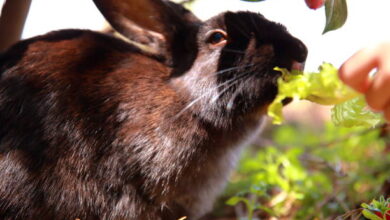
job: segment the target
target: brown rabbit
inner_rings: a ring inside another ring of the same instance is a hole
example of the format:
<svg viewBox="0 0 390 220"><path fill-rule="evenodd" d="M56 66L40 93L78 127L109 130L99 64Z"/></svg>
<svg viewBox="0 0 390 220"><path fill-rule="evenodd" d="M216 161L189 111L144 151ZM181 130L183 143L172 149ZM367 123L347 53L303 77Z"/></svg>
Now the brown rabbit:
<svg viewBox="0 0 390 220"><path fill-rule="evenodd" d="M189 219L197 219L210 210L214 200L223 188L245 142L257 134L265 110L277 93L276 80L279 74L272 69L276 66L291 68L295 62L304 62L307 52L303 43L289 34L282 25L269 21L259 14L250 12L225 12L203 22L178 4L163 0L95 0L96 5L116 30L132 41L125 41L105 34L84 30L65 30L53 32L20 42L0 56L0 219L35 220L73 220L77 218L84 220L150 220L166 219L173 220L185 216Z"/></svg>

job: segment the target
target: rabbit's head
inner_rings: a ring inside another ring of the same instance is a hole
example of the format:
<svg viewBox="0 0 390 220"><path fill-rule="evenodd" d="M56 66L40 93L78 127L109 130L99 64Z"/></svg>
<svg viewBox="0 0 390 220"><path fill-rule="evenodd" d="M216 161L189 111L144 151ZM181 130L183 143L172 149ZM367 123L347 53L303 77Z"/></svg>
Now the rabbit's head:
<svg viewBox="0 0 390 220"><path fill-rule="evenodd" d="M231 118L235 118L264 109L274 98L277 92L276 79L281 75L272 69L277 66L291 69L298 64L304 63L307 55L307 49L301 41L289 34L285 27L280 24L270 21L260 14L251 12L228 12L222 13L203 22L179 4L164 0L145 0L141 1L131 0L126 1L94 0L96 4L106 18L117 31L132 41L141 44L143 49L149 53L162 57L163 62L171 68L169 79L171 85L181 93L188 97L189 103L182 111L192 111L207 120L220 125L229 124Z"/></svg>

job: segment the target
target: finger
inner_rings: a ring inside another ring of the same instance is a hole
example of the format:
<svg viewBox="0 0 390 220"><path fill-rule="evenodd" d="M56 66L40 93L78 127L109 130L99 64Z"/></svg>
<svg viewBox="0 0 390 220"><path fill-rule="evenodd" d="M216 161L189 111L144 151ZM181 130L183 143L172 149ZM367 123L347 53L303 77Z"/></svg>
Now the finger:
<svg viewBox="0 0 390 220"><path fill-rule="evenodd" d="M386 68L381 68L372 81L368 90L366 93L366 99L367 103L372 109L377 110L383 110L390 101L390 65L387 70Z"/></svg>
<svg viewBox="0 0 390 220"><path fill-rule="evenodd" d="M385 119L389 122L390 122L390 105L388 105L383 112L384 114Z"/></svg>
<svg viewBox="0 0 390 220"><path fill-rule="evenodd" d="M369 74L372 69L376 68L378 64L378 60L376 54L375 49L364 49L357 52L342 65L339 70L339 75L341 80L348 85L354 89L360 92L365 93L370 85Z"/></svg>

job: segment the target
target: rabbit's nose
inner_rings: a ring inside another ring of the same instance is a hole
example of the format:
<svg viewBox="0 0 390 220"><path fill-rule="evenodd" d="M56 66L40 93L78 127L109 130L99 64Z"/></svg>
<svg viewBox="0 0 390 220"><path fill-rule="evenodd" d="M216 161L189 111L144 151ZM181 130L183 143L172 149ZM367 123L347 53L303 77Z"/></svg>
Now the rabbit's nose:
<svg viewBox="0 0 390 220"><path fill-rule="evenodd" d="M305 66L305 62L303 62L293 61L291 66L291 70L294 70L303 71Z"/></svg>

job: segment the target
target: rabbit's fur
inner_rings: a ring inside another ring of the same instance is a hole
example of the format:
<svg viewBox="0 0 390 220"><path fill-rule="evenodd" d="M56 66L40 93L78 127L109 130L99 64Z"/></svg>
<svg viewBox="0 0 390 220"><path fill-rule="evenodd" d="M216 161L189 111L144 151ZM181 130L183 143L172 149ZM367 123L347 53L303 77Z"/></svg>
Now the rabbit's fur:
<svg viewBox="0 0 390 220"><path fill-rule="evenodd" d="M134 43L124 41L109 35L85 30L66 30L54 32L19 42L0 56L0 219L41 220L49 219L68 220L79 219L139 220L177 219L186 215L189 219L197 219L211 209L214 200L223 187L245 141L258 134L258 129L267 106L277 94L276 79L279 74L272 69L277 66L290 68L294 61L304 62L307 52L305 46L298 40L290 35L283 26L269 21L259 14L248 12L226 12L203 22L179 5L167 1L155 0L95 0L96 4L114 28Z"/></svg>

